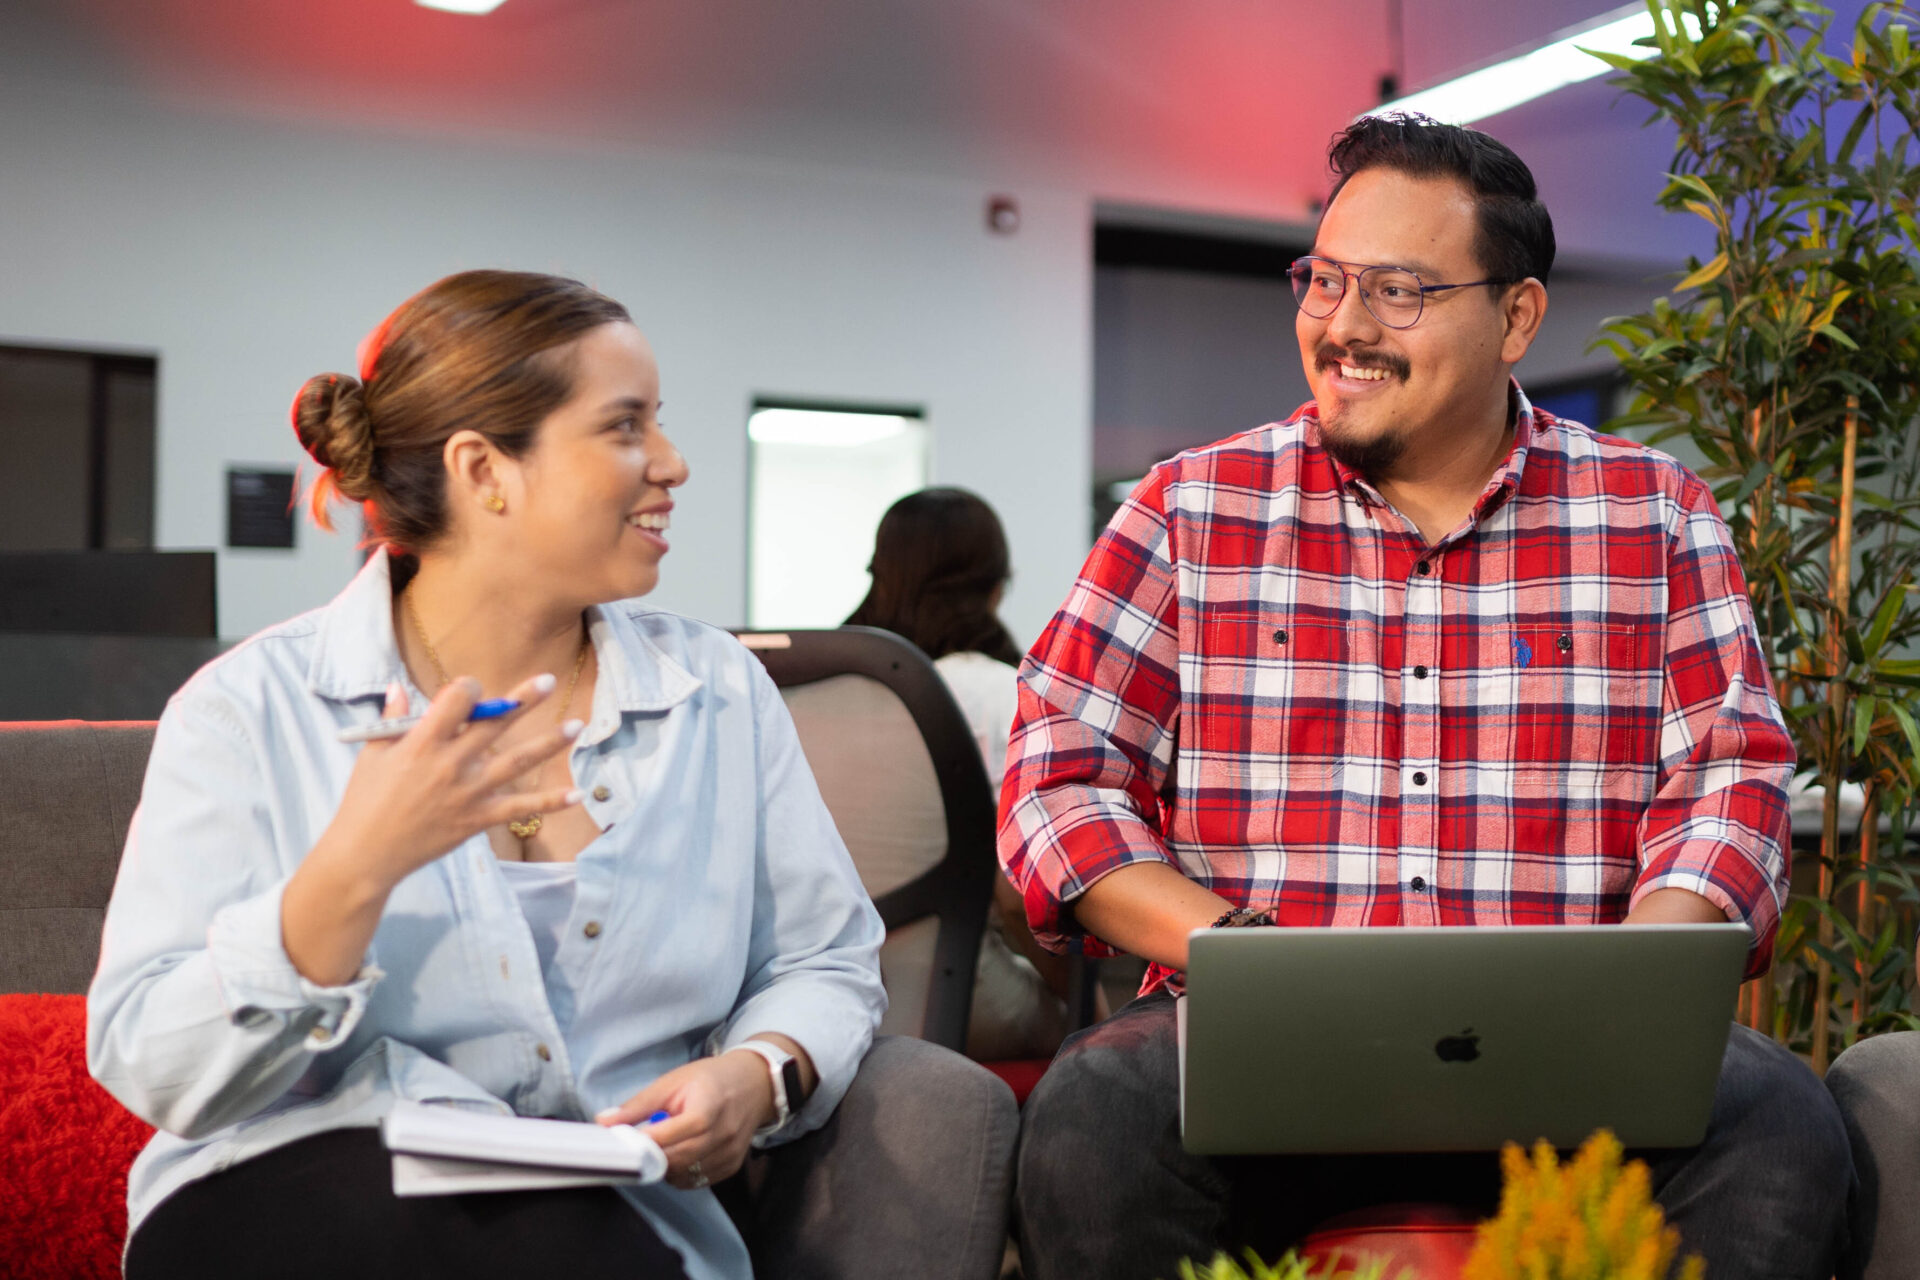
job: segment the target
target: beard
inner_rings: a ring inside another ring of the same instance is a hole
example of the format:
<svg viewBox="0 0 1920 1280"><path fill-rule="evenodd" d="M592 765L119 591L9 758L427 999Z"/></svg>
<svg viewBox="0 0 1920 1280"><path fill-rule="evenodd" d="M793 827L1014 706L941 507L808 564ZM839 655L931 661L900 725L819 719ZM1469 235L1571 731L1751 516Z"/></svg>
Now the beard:
<svg viewBox="0 0 1920 1280"><path fill-rule="evenodd" d="M1406 451L1407 442L1401 431L1389 424L1370 438L1360 438L1349 429L1344 411L1338 410L1321 415L1321 443L1331 457L1354 473L1374 483L1389 476ZM1323 371L1343 363L1358 367L1382 369L1398 381L1405 382L1411 371L1405 358L1375 351L1347 349L1323 343L1315 351L1315 365Z"/></svg>
<svg viewBox="0 0 1920 1280"><path fill-rule="evenodd" d="M1406 440L1396 430L1388 429L1370 439L1358 439L1346 433L1337 416L1321 419L1321 443L1326 452L1349 470L1373 483L1388 477L1405 452Z"/></svg>

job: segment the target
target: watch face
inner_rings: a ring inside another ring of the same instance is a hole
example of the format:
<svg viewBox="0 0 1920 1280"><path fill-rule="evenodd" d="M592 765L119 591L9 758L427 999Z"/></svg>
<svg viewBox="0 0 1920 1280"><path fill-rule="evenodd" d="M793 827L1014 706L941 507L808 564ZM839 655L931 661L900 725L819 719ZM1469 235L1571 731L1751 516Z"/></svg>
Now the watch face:
<svg viewBox="0 0 1920 1280"><path fill-rule="evenodd" d="M801 1073L796 1061L790 1058L781 1065L782 1081L790 1111L797 1111L804 1100L801 1089Z"/></svg>

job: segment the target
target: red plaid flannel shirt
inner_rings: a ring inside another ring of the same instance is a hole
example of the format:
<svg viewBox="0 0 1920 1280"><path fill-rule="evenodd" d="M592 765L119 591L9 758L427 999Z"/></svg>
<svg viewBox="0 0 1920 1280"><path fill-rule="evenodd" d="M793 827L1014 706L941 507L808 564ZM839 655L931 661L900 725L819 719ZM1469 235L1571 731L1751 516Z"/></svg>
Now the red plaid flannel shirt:
<svg viewBox="0 0 1920 1280"><path fill-rule="evenodd" d="M1161 463L1137 488L1096 543L1068 599L1023 663L1000 817L999 853L1043 944L1067 948L1078 931L1068 906L1106 873L1135 862L1166 861L1233 904L1272 907L1286 925L1476 925L1616 922L1646 893L1675 886L1703 896L1754 931L1749 973L1765 969L1787 886L1789 817L1785 788L1796 758L1767 674L1730 535L1705 484L1670 457L1531 408L1515 385L1515 446L1464 523L1432 548L1375 490L1319 447L1317 408ZM1175 976L1155 965L1147 990ZM1088 955L1114 951L1086 936Z"/></svg>

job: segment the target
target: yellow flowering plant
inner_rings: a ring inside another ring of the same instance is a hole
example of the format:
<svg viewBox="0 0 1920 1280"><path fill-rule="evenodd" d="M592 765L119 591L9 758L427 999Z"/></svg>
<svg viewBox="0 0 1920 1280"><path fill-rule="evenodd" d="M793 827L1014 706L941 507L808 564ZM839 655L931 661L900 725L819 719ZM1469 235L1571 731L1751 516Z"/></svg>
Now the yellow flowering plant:
<svg viewBox="0 0 1920 1280"><path fill-rule="evenodd" d="M1592 1135L1564 1166L1546 1143L1537 1143L1530 1157L1513 1143L1502 1150L1503 1192L1499 1214L1479 1227L1475 1247L1462 1271L1460 1280L1702 1280L1706 1270L1699 1256L1689 1256L1674 1269L1681 1241L1652 1198L1649 1168L1640 1160L1624 1161L1621 1143L1605 1129Z"/></svg>
<svg viewBox="0 0 1920 1280"><path fill-rule="evenodd" d="M1266 1264L1250 1249L1246 1254L1247 1264L1245 1268L1223 1252L1215 1254L1211 1262L1197 1265L1191 1260L1181 1260L1177 1280L1416 1280L1409 1271L1389 1278L1383 1262L1361 1259L1349 1267L1338 1255L1318 1263L1302 1259L1291 1251L1272 1264Z"/></svg>

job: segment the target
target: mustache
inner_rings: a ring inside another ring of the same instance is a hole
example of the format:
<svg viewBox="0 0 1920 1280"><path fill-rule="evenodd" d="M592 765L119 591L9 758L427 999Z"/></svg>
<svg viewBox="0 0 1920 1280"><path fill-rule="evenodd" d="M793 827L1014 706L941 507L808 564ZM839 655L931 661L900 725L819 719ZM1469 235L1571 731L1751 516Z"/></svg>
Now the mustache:
<svg viewBox="0 0 1920 1280"><path fill-rule="evenodd" d="M1316 367L1324 369L1343 363L1352 367L1382 369L1401 381L1406 381L1410 373L1410 363L1402 357L1383 352L1345 348L1329 343L1322 343L1315 350Z"/></svg>

